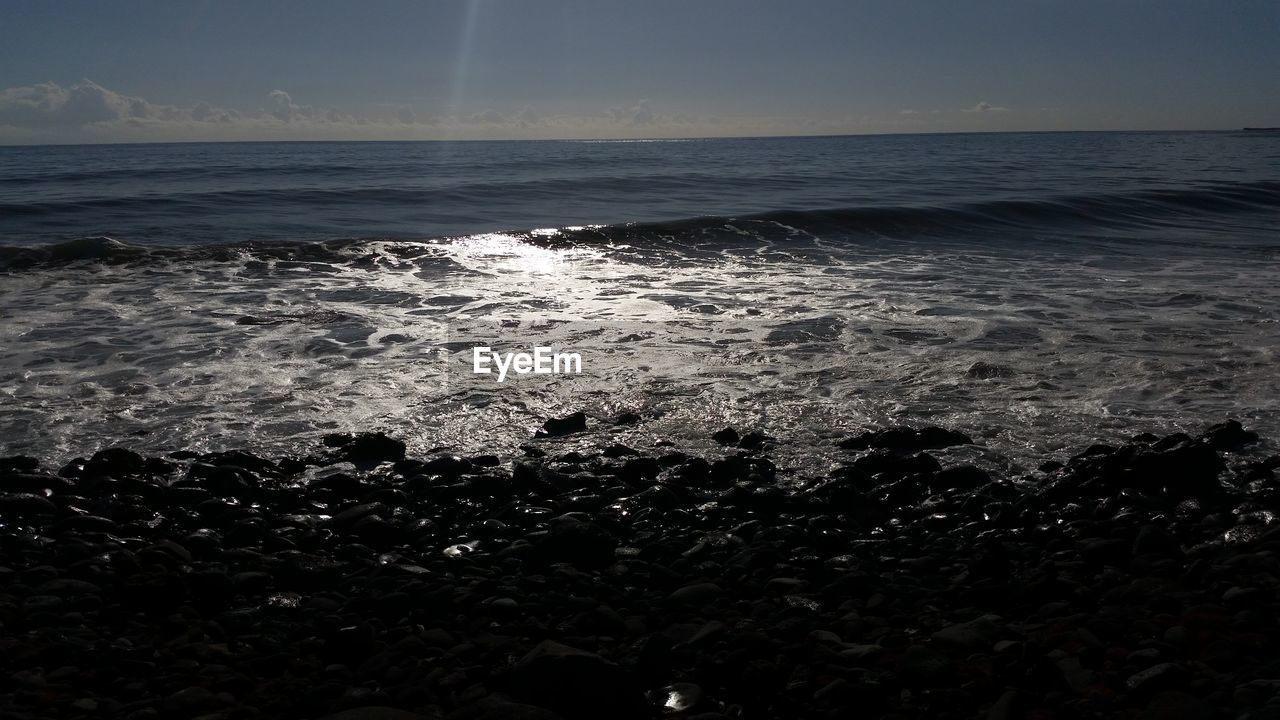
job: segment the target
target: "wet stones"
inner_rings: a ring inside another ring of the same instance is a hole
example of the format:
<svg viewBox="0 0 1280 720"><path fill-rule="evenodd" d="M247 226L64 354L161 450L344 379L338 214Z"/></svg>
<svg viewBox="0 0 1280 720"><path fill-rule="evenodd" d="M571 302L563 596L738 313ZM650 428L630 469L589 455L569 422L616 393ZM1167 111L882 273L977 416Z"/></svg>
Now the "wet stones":
<svg viewBox="0 0 1280 720"><path fill-rule="evenodd" d="M629 674L619 666L593 653L548 640L542 642L518 661L510 674L508 689L513 699L553 710L568 720L593 720L600 717L617 718L621 720L639 720L650 717L647 701Z"/></svg>
<svg viewBox="0 0 1280 720"><path fill-rule="evenodd" d="M607 567L615 561L615 550L619 544L612 535L595 524L572 517L564 517L553 521L545 534L532 538L531 560L546 564L567 563L583 570L593 570Z"/></svg>
<svg viewBox="0 0 1280 720"><path fill-rule="evenodd" d="M839 443L841 448L849 450L884 449L901 451L935 449L968 444L972 444L971 438L961 433L933 426L923 428L895 427L865 432L855 437L845 439Z"/></svg>
<svg viewBox="0 0 1280 720"><path fill-rule="evenodd" d="M627 435L627 446L607 427L603 437L544 443L535 455L459 457L440 450L392 465L319 458L304 468L239 452L182 454L176 469L125 461L120 474L47 476L29 462L0 463L0 618L8 633L0 673L15 690L0 692L0 717L295 717L386 718L650 718L1021 717L1211 717L1214 707L1258 714L1279 693L1271 680L1280 562L1272 465L1224 450L1206 436L1139 437L1013 478L976 452L971 466L895 441L851 451L829 476L796 477L769 441L749 452L736 441L706 456ZM1213 479L1207 490L1185 480L1187 475Z"/></svg>

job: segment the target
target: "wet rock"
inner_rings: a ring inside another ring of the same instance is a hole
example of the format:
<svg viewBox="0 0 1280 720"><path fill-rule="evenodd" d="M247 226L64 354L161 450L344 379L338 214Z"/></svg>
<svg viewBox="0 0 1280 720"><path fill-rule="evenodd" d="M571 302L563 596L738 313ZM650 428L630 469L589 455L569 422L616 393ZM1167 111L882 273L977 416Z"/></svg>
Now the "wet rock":
<svg viewBox="0 0 1280 720"><path fill-rule="evenodd" d="M1186 692L1174 691L1160 692L1149 702L1139 716L1140 720L1212 720L1221 717L1214 706Z"/></svg>
<svg viewBox="0 0 1280 720"><path fill-rule="evenodd" d="M336 448L335 457L340 460L356 463L370 463L393 462L405 459L405 443L387 436L384 432L363 432L355 435L335 434L325 436L324 441L327 446Z"/></svg>
<svg viewBox="0 0 1280 720"><path fill-rule="evenodd" d="M0 491L9 492L43 494L47 491L55 493L70 493L74 487L68 480L59 476L28 472L13 472L8 474L0 475Z"/></svg>
<svg viewBox="0 0 1280 720"><path fill-rule="evenodd" d="M655 704L666 714L680 714L694 712L700 706L704 704L705 694L701 687L692 683L675 683L659 690L654 694Z"/></svg>
<svg viewBox="0 0 1280 720"><path fill-rule="evenodd" d="M509 689L512 699L554 710L568 720L593 720L604 716L621 720L638 720L649 717L649 710L644 697L628 673L617 665L595 654L548 640L542 642L515 664L509 679Z"/></svg>
<svg viewBox="0 0 1280 720"><path fill-rule="evenodd" d="M990 363L983 361L979 361L972 364L965 373L968 377L976 379L989 379L1001 377L1008 377L1014 374L1012 370L1006 366Z"/></svg>
<svg viewBox="0 0 1280 720"><path fill-rule="evenodd" d="M613 564L618 543L612 535L597 525L577 518L568 517L554 521L545 535L533 541L532 559L546 564L567 563L584 570L599 569Z"/></svg>
<svg viewBox="0 0 1280 720"><path fill-rule="evenodd" d="M935 632L932 637L938 642L969 649L977 649L991 647L999 637L1003 630L999 616L987 615L975 619L968 622L956 624Z"/></svg>
<svg viewBox="0 0 1280 720"><path fill-rule="evenodd" d="M1055 663L1067 685L1076 693L1083 693L1096 681L1096 674L1083 667L1079 658L1075 657L1067 657L1060 659Z"/></svg>
<svg viewBox="0 0 1280 720"><path fill-rule="evenodd" d="M917 684L933 684L950 675L954 670L954 665L947 656L926 646L912 645L907 648L899 657L895 667L897 672L904 680Z"/></svg>
<svg viewBox="0 0 1280 720"><path fill-rule="evenodd" d="M536 433L534 437L557 437L587 430L587 419L585 413L579 411L563 417L547 419L544 423L542 429Z"/></svg>
<svg viewBox="0 0 1280 720"><path fill-rule="evenodd" d="M726 427L712 434L712 439L716 442L723 445L732 445L737 443L739 439L739 434L733 427Z"/></svg>
<svg viewBox="0 0 1280 720"><path fill-rule="evenodd" d="M233 697L225 693L216 693L204 687L195 686L186 688L175 692L165 697L161 705L163 711L171 715L181 717L197 717L231 705L234 701Z"/></svg>
<svg viewBox="0 0 1280 720"><path fill-rule="evenodd" d="M0 458L0 474L10 474L33 473L37 471L40 465L39 460L35 458L27 456L18 455Z"/></svg>
<svg viewBox="0 0 1280 720"><path fill-rule="evenodd" d="M381 706L367 706L353 708L324 716L318 720L432 720L431 717L391 707Z"/></svg>
<svg viewBox="0 0 1280 720"><path fill-rule="evenodd" d="M1238 421L1231 420L1212 426L1200 437L1217 450L1234 450L1246 445L1258 442L1259 437L1256 432L1246 431Z"/></svg>
<svg viewBox="0 0 1280 720"><path fill-rule="evenodd" d="M423 462L417 469L418 474L435 475L452 478L457 477L471 470L472 462L455 455L438 455Z"/></svg>
<svg viewBox="0 0 1280 720"><path fill-rule="evenodd" d="M146 460L137 453L127 449L118 447L105 449L95 453L85 465L83 471L86 476L96 476L101 475L114 477L141 472L146 466Z"/></svg>
<svg viewBox="0 0 1280 720"><path fill-rule="evenodd" d="M1189 674L1184 666L1176 663L1169 662L1156 665L1134 674L1127 678L1125 684L1127 689L1136 694L1149 694L1178 687L1189 678Z"/></svg>
<svg viewBox="0 0 1280 720"><path fill-rule="evenodd" d="M1172 436L1150 448L1134 455L1132 462L1134 475L1141 487L1161 490L1175 497L1213 495L1222 488L1217 476L1226 467L1215 450L1208 444L1188 439L1168 443Z"/></svg>
<svg viewBox="0 0 1280 720"><path fill-rule="evenodd" d="M491 696L474 705L461 708L446 716L445 720L565 720L562 716L548 709L532 705L511 702L495 696Z"/></svg>
<svg viewBox="0 0 1280 720"><path fill-rule="evenodd" d="M671 593L666 599L667 603L675 605L704 605L712 602L720 597L724 591L720 586L714 583L704 582L684 586Z"/></svg>
<svg viewBox="0 0 1280 720"><path fill-rule="evenodd" d="M50 501L41 495L30 493L0 493L0 512L17 516L42 515L54 515L57 511L57 507Z"/></svg>
<svg viewBox="0 0 1280 720"><path fill-rule="evenodd" d="M1147 524L1140 529L1134 541L1132 548L1132 554L1136 556L1148 554L1156 554L1169 555L1181 552L1178 543L1162 528L1153 524Z"/></svg>
<svg viewBox="0 0 1280 720"><path fill-rule="evenodd" d="M938 490L973 490L981 487L992 481L990 476L984 471L972 465L962 465L944 469L936 473L930 483L932 487Z"/></svg>
<svg viewBox="0 0 1280 720"><path fill-rule="evenodd" d="M904 451L943 448L957 445L972 444L972 440L966 435L934 426L930 426L919 429L904 427L895 427L865 432L858 436L840 442L840 448L859 450L878 448Z"/></svg>

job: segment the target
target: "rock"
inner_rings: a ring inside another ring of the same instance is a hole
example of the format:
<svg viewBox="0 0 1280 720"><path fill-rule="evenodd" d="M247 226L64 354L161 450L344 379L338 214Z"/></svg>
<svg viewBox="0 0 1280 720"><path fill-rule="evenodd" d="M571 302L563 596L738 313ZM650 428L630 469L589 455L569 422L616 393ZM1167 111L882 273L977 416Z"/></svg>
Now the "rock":
<svg viewBox="0 0 1280 720"><path fill-rule="evenodd" d="M545 708L531 705L510 702L494 696L490 696L476 704L459 709L448 715L444 720L564 720L563 716Z"/></svg>
<svg viewBox="0 0 1280 720"><path fill-rule="evenodd" d="M532 559L548 564L567 563L584 570L601 569L615 563L615 551L618 545L616 538L597 525L571 517L555 520L545 535L533 541Z"/></svg>
<svg viewBox="0 0 1280 720"><path fill-rule="evenodd" d="M1149 554L1172 555L1181 552L1178 543L1162 528L1153 524L1147 524L1140 529L1133 543L1132 552L1134 556Z"/></svg>
<svg viewBox="0 0 1280 720"><path fill-rule="evenodd" d="M1094 673L1082 666L1079 658L1075 657L1060 658L1055 664L1061 673L1064 680L1069 687L1077 693L1082 693L1095 682L1096 677Z"/></svg>
<svg viewBox="0 0 1280 720"><path fill-rule="evenodd" d="M712 434L712 439L716 442L722 445L732 445L737 443L739 439L739 434L733 427L726 427Z"/></svg>
<svg viewBox="0 0 1280 720"><path fill-rule="evenodd" d="M669 604L684 605L704 605L712 602L723 594L722 587L713 583L705 582L688 585L680 588L671 593L666 599Z"/></svg>
<svg viewBox="0 0 1280 720"><path fill-rule="evenodd" d="M881 645L867 644L852 644L839 651L839 656L856 664L867 663L881 656L885 650Z"/></svg>
<svg viewBox="0 0 1280 720"><path fill-rule="evenodd" d="M952 662L944 655L928 647L919 645L909 646L899 657L896 666L897 673L905 680L916 684L927 685L933 684L950 675L954 669Z"/></svg>
<svg viewBox="0 0 1280 720"><path fill-rule="evenodd" d="M14 472L0 476L0 490L7 492L44 494L46 490L56 493L70 493L75 486L65 478L54 475L49 475L30 472Z"/></svg>
<svg viewBox="0 0 1280 720"><path fill-rule="evenodd" d="M102 450L94 454L86 464L83 471L86 476L106 476L115 477L132 474L142 471L146 465L144 458L136 452L122 448L115 447Z"/></svg>
<svg viewBox="0 0 1280 720"><path fill-rule="evenodd" d="M1212 426L1200 437L1217 450L1235 450L1245 445L1255 443L1260 439L1256 432L1246 431L1238 421L1230 420Z"/></svg>
<svg viewBox="0 0 1280 720"><path fill-rule="evenodd" d="M964 623L956 624L933 633L933 639L940 642L968 649L990 648L1001 634L1003 629L998 616L986 615Z"/></svg>
<svg viewBox="0 0 1280 720"><path fill-rule="evenodd" d="M688 713L693 711L702 704L705 696L701 687L695 684L686 682L672 684L660 690L656 694L657 703L665 713Z"/></svg>
<svg viewBox="0 0 1280 720"><path fill-rule="evenodd" d="M957 445L972 444L972 440L966 435L934 426L929 426L917 430L907 427L897 427L865 432L858 436L841 441L840 447L844 449L870 449L875 448L905 451L941 448Z"/></svg>
<svg viewBox="0 0 1280 720"><path fill-rule="evenodd" d="M20 455L0 458L0 474L12 474L33 473L37 471L40 464L36 458Z"/></svg>
<svg viewBox="0 0 1280 720"><path fill-rule="evenodd" d="M443 476L451 478L460 476L472 469L472 462L455 455L439 455L425 461L417 471L422 474Z"/></svg>
<svg viewBox="0 0 1280 720"><path fill-rule="evenodd" d="M0 512L19 516L40 515L54 515L57 511L56 506L43 496L32 493L0 493Z"/></svg>
<svg viewBox="0 0 1280 720"><path fill-rule="evenodd" d="M513 699L551 709L569 720L593 720L606 717L622 720L640 720L649 716L648 706L643 695L627 673L618 666L595 654L548 640L542 642L517 662L510 674L509 689Z"/></svg>
<svg viewBox="0 0 1280 720"><path fill-rule="evenodd" d="M324 716L317 720L432 720L427 716L391 707L381 706L368 706L352 708L340 712Z"/></svg>
<svg viewBox="0 0 1280 720"><path fill-rule="evenodd" d="M1020 695L1018 691L1014 689L1010 689L1005 691L991 707L986 716L986 720L1016 720L1019 716L1018 711L1019 707Z"/></svg>
<svg viewBox="0 0 1280 720"><path fill-rule="evenodd" d="M403 442L389 437L383 432L372 433L364 432L345 439L340 436L325 436L325 441L328 445L331 438L336 438L339 459L355 463L367 463L393 462L405 459L406 446Z"/></svg>
<svg viewBox="0 0 1280 720"><path fill-rule="evenodd" d="M1008 377L1014 374L1012 370L1006 366L990 363L983 361L978 361L971 365L966 372L967 377L978 379L990 379L1000 377Z"/></svg>
<svg viewBox="0 0 1280 720"><path fill-rule="evenodd" d="M544 423L542 429L534 437L553 437L562 436L586 430L587 426L586 414L580 411L564 417L547 419Z"/></svg>
<svg viewBox="0 0 1280 720"><path fill-rule="evenodd" d="M1194 696L1185 692L1171 690L1159 693L1149 702L1143 712L1138 716L1140 720L1213 720L1220 716L1213 706Z"/></svg>
<svg viewBox="0 0 1280 720"><path fill-rule="evenodd" d="M1159 664L1132 675L1126 681L1126 687L1135 694L1149 694L1176 688L1186 681L1189 675L1185 667L1176 663L1169 662Z"/></svg>
<svg viewBox="0 0 1280 720"><path fill-rule="evenodd" d="M984 471L972 465L963 465L947 468L935 473L930 485L936 490L958 490L967 491L977 489L991 482L990 476Z"/></svg>
<svg viewBox="0 0 1280 720"><path fill-rule="evenodd" d="M1180 440L1171 435L1147 450L1143 450L1134 455L1131 465L1141 488L1161 491L1175 498L1198 497L1215 494L1222 489L1218 476L1225 466L1213 447L1203 442L1188 439Z"/></svg>
<svg viewBox="0 0 1280 720"><path fill-rule="evenodd" d="M194 686L170 694L162 701L162 709L168 714L180 717L196 717L231 705L235 701L232 697L224 693L216 693L204 687Z"/></svg>

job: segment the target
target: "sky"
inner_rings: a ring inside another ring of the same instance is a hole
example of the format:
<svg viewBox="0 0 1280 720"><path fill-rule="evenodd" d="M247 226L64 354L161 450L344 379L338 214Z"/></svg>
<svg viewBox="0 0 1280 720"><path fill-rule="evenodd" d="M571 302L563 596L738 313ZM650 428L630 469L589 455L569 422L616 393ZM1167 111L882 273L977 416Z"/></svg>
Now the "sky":
<svg viewBox="0 0 1280 720"><path fill-rule="evenodd" d="M1280 125L1280 3L1275 0L786 0L256 0L112 0L5 0L0 6L0 144L220 140L634 138L982 131L1220 129Z"/></svg>

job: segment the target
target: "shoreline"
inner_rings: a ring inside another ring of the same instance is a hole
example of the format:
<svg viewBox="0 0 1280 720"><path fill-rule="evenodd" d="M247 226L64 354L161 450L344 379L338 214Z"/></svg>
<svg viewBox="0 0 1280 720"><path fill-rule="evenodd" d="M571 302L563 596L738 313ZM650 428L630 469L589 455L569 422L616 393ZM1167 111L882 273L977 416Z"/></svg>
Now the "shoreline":
<svg viewBox="0 0 1280 720"><path fill-rule="evenodd" d="M1270 647L1280 640L1276 610L1280 458L1243 455L1258 437L1229 421L1198 435L1141 435L1120 446L1096 445L1014 478L938 461L939 449L968 444L967 436L938 428L886 428L841 440L844 461L826 479L795 487L778 481L773 439L760 433L720 431L716 452L689 454L661 443L645 450L615 443L565 451L579 426L572 417L554 421L509 464L495 455L405 457L405 444L381 434L333 435L311 457L269 459L238 451L147 458L117 447L54 471L29 458L0 458L0 625L11 692L0 694L4 717L251 718L411 718L836 718L852 710L898 718L1163 717L1174 708L1193 718L1280 711Z"/></svg>

